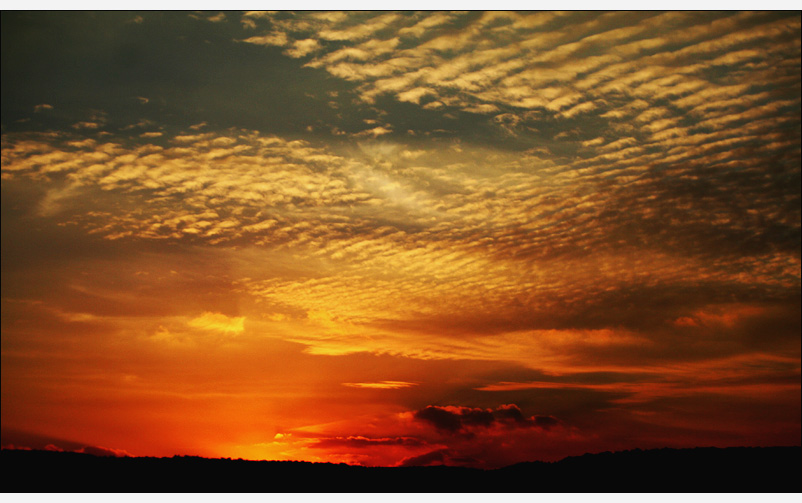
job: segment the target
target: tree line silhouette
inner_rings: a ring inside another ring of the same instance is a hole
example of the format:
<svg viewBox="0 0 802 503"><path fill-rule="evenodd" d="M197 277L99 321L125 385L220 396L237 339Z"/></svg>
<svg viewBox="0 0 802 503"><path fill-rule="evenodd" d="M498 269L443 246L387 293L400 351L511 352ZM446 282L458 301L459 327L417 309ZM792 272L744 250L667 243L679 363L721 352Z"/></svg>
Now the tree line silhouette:
<svg viewBox="0 0 802 503"><path fill-rule="evenodd" d="M377 492L388 493L421 492L433 493L446 492L522 492L527 493L550 492L800 492L801 446L787 447L752 447L633 450L569 457L556 462L527 462L493 470L448 466L406 467L366 467L341 464L286 461L255 461L178 456L170 458L140 457L103 457L82 453L6 449L2 451L3 492L256 492L260 493L287 492Z"/></svg>

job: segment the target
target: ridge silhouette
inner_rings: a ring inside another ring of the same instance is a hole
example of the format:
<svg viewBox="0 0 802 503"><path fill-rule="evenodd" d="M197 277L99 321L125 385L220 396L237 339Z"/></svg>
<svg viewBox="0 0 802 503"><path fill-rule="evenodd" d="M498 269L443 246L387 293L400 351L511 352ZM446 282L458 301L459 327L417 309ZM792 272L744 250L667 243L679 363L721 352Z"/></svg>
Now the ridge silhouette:
<svg viewBox="0 0 802 503"><path fill-rule="evenodd" d="M340 464L293 461L256 461L179 456L168 458L142 457L100 457L82 453L2 449L3 492L304 492L429 492L595 492L800 492L802 485L798 476L802 467L802 446L787 447L753 447L633 450L568 457L556 462L525 462L493 470L448 466L406 467L368 467Z"/></svg>

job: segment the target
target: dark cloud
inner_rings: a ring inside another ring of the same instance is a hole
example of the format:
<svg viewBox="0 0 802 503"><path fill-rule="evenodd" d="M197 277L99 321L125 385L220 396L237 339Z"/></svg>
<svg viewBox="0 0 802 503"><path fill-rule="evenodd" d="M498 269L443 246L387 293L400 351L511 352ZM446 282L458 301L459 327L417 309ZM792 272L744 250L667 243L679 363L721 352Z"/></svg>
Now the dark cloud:
<svg viewBox="0 0 802 503"><path fill-rule="evenodd" d="M18 446L14 444L2 444L2 448L3 450L7 449L14 450L32 450L32 448L22 445L24 446Z"/></svg>
<svg viewBox="0 0 802 503"><path fill-rule="evenodd" d="M2 427L0 430L1 434L3 447L12 446L8 448L17 448L57 450L65 450L74 451L82 448L85 444L61 438L29 432L13 428Z"/></svg>
<svg viewBox="0 0 802 503"><path fill-rule="evenodd" d="M596 287L576 285L566 286L565 299L556 309L543 309L533 298L531 305L512 303L505 305L493 304L494 310L484 310L481 306L468 313L446 313L424 318L379 323L378 326L414 332L430 330L458 339L515 332L544 331L543 336L532 334L531 340L549 344L552 330L585 332L586 337L571 341L554 338L553 347L564 354L572 354L580 361L599 364L603 362L625 365L634 361L646 363L669 360L694 361L737 354L754 350L770 351L788 355L798 351L800 310L798 294L785 286L761 286L745 283L734 283L726 273L720 279L703 282L689 278L673 278L657 285L634 281ZM607 330L627 335L617 340L604 338ZM586 344L595 340L598 344Z"/></svg>
<svg viewBox="0 0 802 503"><path fill-rule="evenodd" d="M462 429L462 422L459 414L449 411L437 406L428 406L423 409L415 412L413 416L417 419L422 420L430 423L440 430L451 432L456 432Z"/></svg>
<svg viewBox="0 0 802 503"><path fill-rule="evenodd" d="M559 424L559 420L550 416L533 416L528 418L524 416L520 408L514 404L506 404L498 407L495 410L457 406L444 407L431 405L414 412L414 417L419 420L430 424L439 430L451 433L461 433L470 434L475 430L488 428L498 425L509 427L527 427L547 429Z"/></svg>
<svg viewBox="0 0 802 503"><path fill-rule="evenodd" d="M119 449L114 449L105 447L97 446L87 446L75 451L101 457L129 457L132 455L125 450Z"/></svg>
<svg viewBox="0 0 802 503"><path fill-rule="evenodd" d="M125 450L92 445L88 445L77 442L34 433L30 433L20 430L4 427L2 430L2 445L4 449L45 450L59 452L73 452L84 453L99 456L109 456L120 457L131 456L131 454Z"/></svg>
<svg viewBox="0 0 802 503"><path fill-rule="evenodd" d="M559 425L559 420L551 416L538 416L534 418L534 425L543 429L547 430L555 426Z"/></svg>
<svg viewBox="0 0 802 503"><path fill-rule="evenodd" d="M507 420L512 421L516 423L526 423L528 420L524 416L521 410L517 405L513 404L506 404L500 406L495 412L495 416L500 420Z"/></svg>
<svg viewBox="0 0 802 503"><path fill-rule="evenodd" d="M492 391L472 389L454 393L455 398L461 400L471 400L471 403L487 404L500 403L514 403L526 410L535 411L540 415L557 417L567 425L585 425L592 421L599 413L612 407L617 407L617 403L632 396L632 392L626 388L598 389L592 387L558 387L540 387Z"/></svg>
<svg viewBox="0 0 802 503"><path fill-rule="evenodd" d="M421 455L404 458L398 465L407 467L412 466L434 466L446 464L447 461L451 452L449 449L439 449Z"/></svg>

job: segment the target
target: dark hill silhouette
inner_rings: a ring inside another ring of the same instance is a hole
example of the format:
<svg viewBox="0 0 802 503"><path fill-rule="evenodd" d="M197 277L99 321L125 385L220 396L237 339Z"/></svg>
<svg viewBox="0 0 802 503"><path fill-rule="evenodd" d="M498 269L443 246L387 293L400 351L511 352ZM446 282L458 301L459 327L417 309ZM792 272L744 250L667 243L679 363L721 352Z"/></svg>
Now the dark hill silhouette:
<svg viewBox="0 0 802 503"><path fill-rule="evenodd" d="M522 463L495 470L441 466L419 467L366 467L324 463L233 460L180 456L169 458L137 457L99 457L81 453L15 450L2 450L3 492L401 492L771 492L800 492L802 485L798 476L802 467L802 447L758 447L634 450L569 457L555 463L539 462Z"/></svg>

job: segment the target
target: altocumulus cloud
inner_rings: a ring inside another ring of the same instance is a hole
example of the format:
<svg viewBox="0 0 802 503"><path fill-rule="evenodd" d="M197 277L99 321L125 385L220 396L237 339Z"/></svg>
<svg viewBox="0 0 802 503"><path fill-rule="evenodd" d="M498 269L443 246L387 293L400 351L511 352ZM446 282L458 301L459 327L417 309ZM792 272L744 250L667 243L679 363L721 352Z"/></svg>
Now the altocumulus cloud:
<svg viewBox="0 0 802 503"><path fill-rule="evenodd" d="M618 140L623 150L604 148L602 138L586 142L599 156L571 161L534 152L519 153L467 145L408 145L389 141L337 148L319 141L294 140L235 128L225 132L165 136L163 144L137 137L112 140L75 133L3 134L3 185L33 183L46 191L38 206L40 215L56 218L111 241L166 241L200 246L243 246L268 250L318 270L313 275L240 277L238 287L255 299L300 312L328 312L339 337L319 336L320 331L297 331L290 337L320 353L340 354L363 350L446 357L456 351L473 358L519 358L558 349L606 346L631 355L665 338L663 328L668 323L676 332L688 328L672 323L700 310L764 302L789 304L784 295L798 287L799 195L793 181L799 173L792 146L781 141L750 147L736 130L687 136L670 150L674 159L634 152L614 157L638 144L634 137ZM503 333L504 343L483 346L439 344L436 336L419 337L414 349L397 331L427 333L433 328L446 335ZM771 157L776 181L767 180L763 163ZM364 337L364 331L378 329L386 335ZM706 352L704 340L693 347ZM719 166L704 167L714 157ZM237 327L222 321L226 331Z"/></svg>

